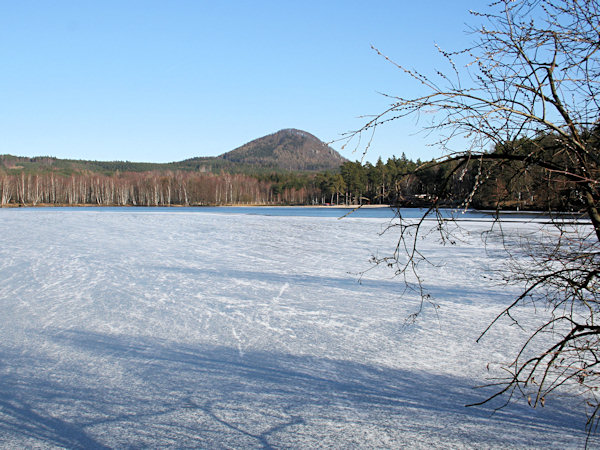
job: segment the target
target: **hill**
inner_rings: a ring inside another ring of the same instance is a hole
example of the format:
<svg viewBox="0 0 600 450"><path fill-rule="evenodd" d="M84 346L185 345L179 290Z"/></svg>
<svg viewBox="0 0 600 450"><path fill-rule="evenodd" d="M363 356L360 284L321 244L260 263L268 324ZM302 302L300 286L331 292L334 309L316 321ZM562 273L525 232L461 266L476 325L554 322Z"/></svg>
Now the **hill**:
<svg viewBox="0 0 600 450"><path fill-rule="evenodd" d="M295 129L285 129L252 141L236 149L219 156L220 158L233 163L256 167L277 169L291 171L319 171L336 169L347 160L326 144L308 132Z"/></svg>
<svg viewBox="0 0 600 450"><path fill-rule="evenodd" d="M252 141L220 156L191 158L183 161L162 164L158 163L119 161L94 161L61 159L47 156L23 157L8 155L0 155L0 170L12 172L19 171L32 172L55 172L66 174L81 172L90 172L108 174L116 172L174 171L181 170L185 171L245 173L280 172L289 172L298 171L313 172L338 169L345 159L330 147L308 132L294 129L286 129Z"/></svg>

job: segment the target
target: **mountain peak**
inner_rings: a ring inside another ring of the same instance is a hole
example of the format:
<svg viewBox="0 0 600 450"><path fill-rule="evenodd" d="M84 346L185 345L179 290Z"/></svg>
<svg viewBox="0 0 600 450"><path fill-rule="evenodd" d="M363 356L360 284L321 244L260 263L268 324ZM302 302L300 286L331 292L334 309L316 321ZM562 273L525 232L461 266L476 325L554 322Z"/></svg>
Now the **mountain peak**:
<svg viewBox="0 0 600 450"><path fill-rule="evenodd" d="M318 171L336 169L346 160L339 153L313 135L302 130L287 128L254 140L220 156L220 158L233 162L247 165L294 171Z"/></svg>
<svg viewBox="0 0 600 450"><path fill-rule="evenodd" d="M288 128L280 130L277 132L272 134L293 135L301 137L317 139L315 136L305 131L297 129L291 128Z"/></svg>

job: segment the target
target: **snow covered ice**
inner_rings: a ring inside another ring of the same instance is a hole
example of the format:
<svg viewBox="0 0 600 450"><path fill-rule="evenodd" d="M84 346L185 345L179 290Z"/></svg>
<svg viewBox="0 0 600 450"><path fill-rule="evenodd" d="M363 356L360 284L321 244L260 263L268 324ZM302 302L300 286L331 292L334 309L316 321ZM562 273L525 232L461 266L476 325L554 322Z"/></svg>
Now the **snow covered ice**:
<svg viewBox="0 0 600 450"><path fill-rule="evenodd" d="M522 401L492 415L492 406L464 408L465 404L482 400L489 391L472 389L487 382L487 362L508 362L522 336L517 328L499 324L477 345L476 338L517 292L483 279L482 274L503 262L492 249L487 255L479 234L487 225L479 221L465 223L473 233L468 244L442 248L433 239L422 242L443 266L422 268L425 281L441 308L428 308L414 326L404 326L407 315L417 309L420 297L407 291L389 270L369 270L358 284L358 274L368 268L370 255L390 252L397 235L380 233L389 221L384 218L272 216L176 210L122 209L3 209L0 218L0 447L127 448L131 447L338 448L583 447L585 415L578 399L548 398L545 408L531 409Z"/></svg>

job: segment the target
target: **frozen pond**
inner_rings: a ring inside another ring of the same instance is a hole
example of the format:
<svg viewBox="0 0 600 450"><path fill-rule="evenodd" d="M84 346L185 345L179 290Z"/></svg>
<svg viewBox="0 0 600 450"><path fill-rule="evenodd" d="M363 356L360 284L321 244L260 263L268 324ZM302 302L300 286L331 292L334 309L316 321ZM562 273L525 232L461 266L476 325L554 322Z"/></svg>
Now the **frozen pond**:
<svg viewBox="0 0 600 450"><path fill-rule="evenodd" d="M338 220L339 214L254 214L234 209L217 211L130 209L0 209L0 447L136 448L143 447L277 448L286 447L380 448L415 447L583 447L585 416L576 398L548 399L546 408L532 409L523 402L492 415L492 406L465 408L465 404L483 399L487 391L472 389L486 382L488 362L507 362L521 336L516 328L499 325L478 345L474 340L516 292L481 277L504 263L492 247L486 255L479 233L487 227L482 219L464 223L473 234L466 244L442 249L434 240L424 242L442 266L424 268L424 279L440 306L438 313L428 308L417 325L404 327L404 319L418 307L419 297L402 289L404 285L387 270L369 270L358 284L358 273L368 269L370 255L387 253L394 244L395 234L379 235L390 219L381 212ZM506 226L527 229L531 224L516 222Z"/></svg>

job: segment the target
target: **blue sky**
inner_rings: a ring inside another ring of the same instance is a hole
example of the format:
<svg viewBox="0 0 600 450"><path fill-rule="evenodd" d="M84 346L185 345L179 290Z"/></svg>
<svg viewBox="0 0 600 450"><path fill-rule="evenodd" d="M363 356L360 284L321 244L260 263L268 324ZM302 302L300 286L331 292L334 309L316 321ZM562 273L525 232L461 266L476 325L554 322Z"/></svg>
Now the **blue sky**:
<svg viewBox="0 0 600 450"><path fill-rule="evenodd" d="M474 23L467 10L479 8L484 3L473 0L404 2L400 1L236 1L70 0L45 1L21 0L0 3L0 152L23 156L49 155L61 158L169 162L199 156L216 156L257 138L284 128L301 128L328 142L364 123L358 116L379 112L389 103L379 92L407 95L418 87L370 48L371 43L400 63L425 70L443 66L434 45L435 41L448 49L460 49L470 42L465 23ZM380 128L366 159L372 161L403 153L412 158L429 159L440 155L439 150L425 146L427 139L411 119ZM340 152L348 159L358 159L362 156L347 149ZM340 143L331 145L340 151Z"/></svg>

